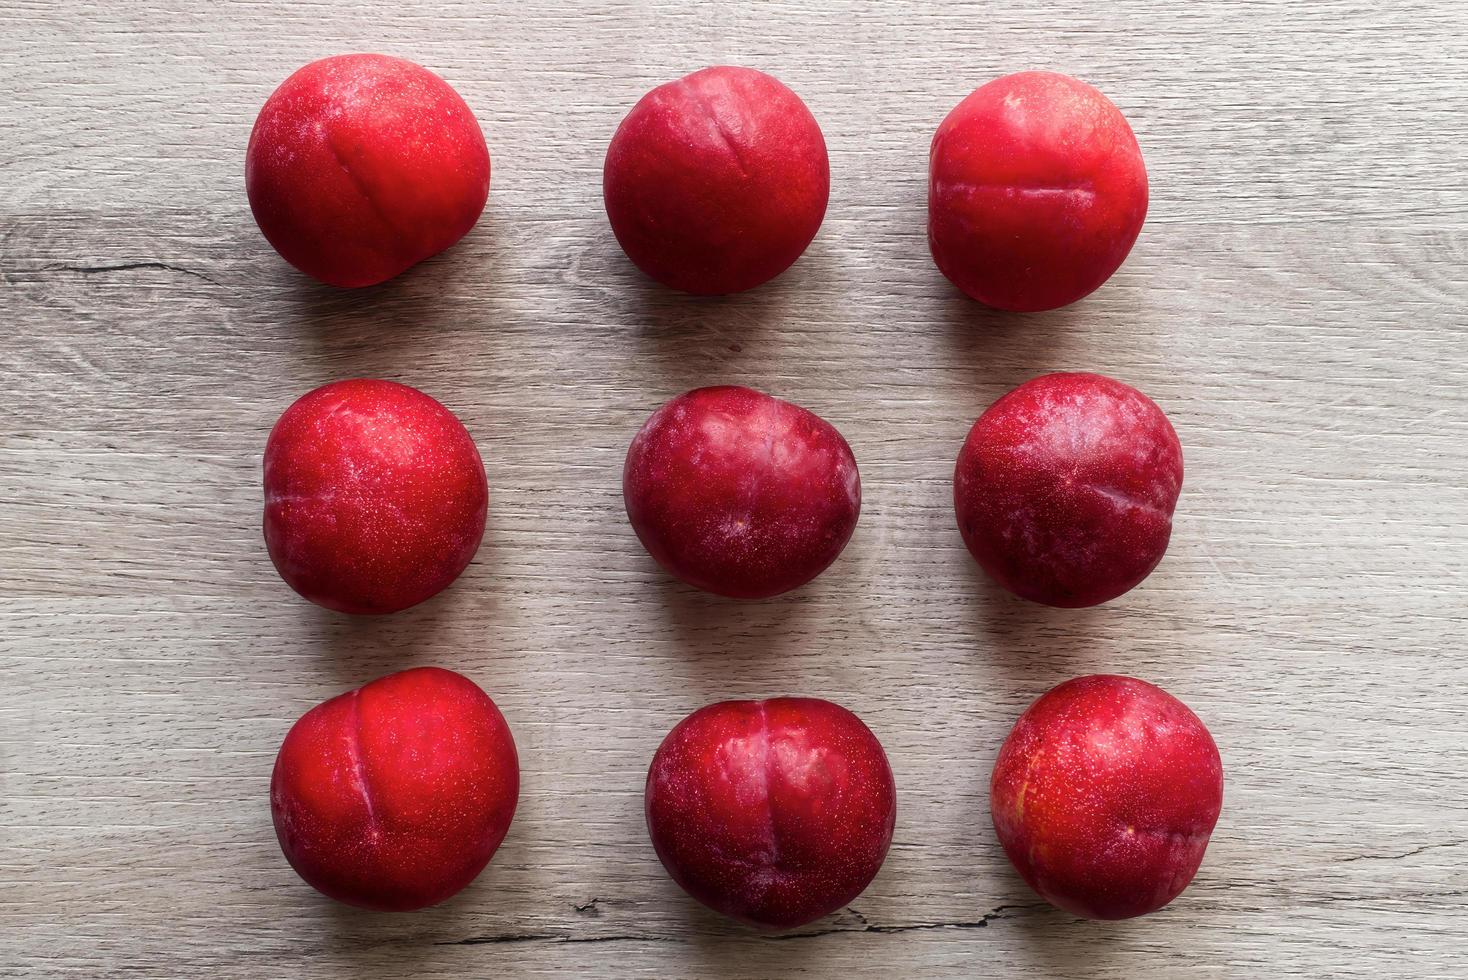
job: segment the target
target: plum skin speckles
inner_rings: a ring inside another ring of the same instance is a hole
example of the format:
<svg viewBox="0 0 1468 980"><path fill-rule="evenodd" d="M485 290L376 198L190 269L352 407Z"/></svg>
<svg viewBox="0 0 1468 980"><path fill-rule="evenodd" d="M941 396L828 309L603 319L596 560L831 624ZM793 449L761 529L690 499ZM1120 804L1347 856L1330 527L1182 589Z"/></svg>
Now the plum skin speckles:
<svg viewBox="0 0 1468 980"><path fill-rule="evenodd" d="M1173 514L1183 481L1182 447L1166 415L1141 392L1113 379L1089 373L1058 373L1032 379L999 399L974 424L957 459L954 481L955 511L963 540L975 559L999 584L1022 598L1062 607L1088 606L1115 599L1140 583L1160 562L1170 540Z"/></svg>
<svg viewBox="0 0 1468 980"><path fill-rule="evenodd" d="M1154 685L1127 676L1093 675L1067 681L1043 695L1023 713L999 752L991 779L991 813L998 838L1017 871L1037 893L1060 908L1091 919L1121 919L1149 913L1168 904L1184 890L1196 874L1222 807L1223 783L1221 758L1208 729L1184 703Z"/></svg>
<svg viewBox="0 0 1468 980"><path fill-rule="evenodd" d="M891 842L896 816L895 785L887 758L875 735L851 712L828 701L808 698L777 698L765 701L728 701L706 706L680 722L665 739L650 764L644 806L649 832L658 856L673 879L694 898L711 908L757 928L787 930L834 912L857 897L878 873Z"/></svg>
<svg viewBox="0 0 1468 980"><path fill-rule="evenodd" d="M753 288L777 276L797 260L816 235L825 214L829 192L829 165L825 143L817 122L799 97L773 77L749 68L716 65L660 86L647 93L621 122L608 147L603 174L604 203L614 235L631 261L648 276L674 289L697 294L726 294Z"/></svg>
<svg viewBox="0 0 1468 980"><path fill-rule="evenodd" d="M1121 266L1140 232L1148 207L1148 179L1136 138L1122 113L1096 88L1059 73L1030 71L1000 77L978 88L953 109L936 131L930 150L929 241L933 260L944 275L970 297L995 308L1018 312L1049 310L1073 303L1098 288Z"/></svg>
<svg viewBox="0 0 1468 980"><path fill-rule="evenodd" d="M508 830L516 808L519 786L518 757L510 729L493 701L475 683L452 671L427 666L392 674L315 706L298 720L285 737L275 762L270 791L272 817L283 853L300 876L320 892L339 901L373 910L408 911L443 902L471 882L493 856Z"/></svg>
<svg viewBox="0 0 1468 980"><path fill-rule="evenodd" d="M292 266L332 286L358 287L380 283L456 243L475 225L486 203L490 180L490 158L479 123L457 92L433 72L406 60L377 54L346 54L314 61L288 77L268 99L256 120L246 153L245 183L252 212L265 238Z"/></svg>
<svg viewBox="0 0 1468 980"><path fill-rule="evenodd" d="M283 413L270 434L264 454L264 535L271 558L284 580L303 597L331 609L354 614L392 613L426 600L450 584L471 561L483 537L489 494L482 462L471 436L453 413L431 397L411 387L382 380L356 379L331 383L306 394Z"/></svg>
<svg viewBox="0 0 1468 980"><path fill-rule="evenodd" d="M833 426L801 407L746 387L724 386L693 390L669 401L651 416L630 444L624 469L624 499L631 524L649 554L668 571L695 587L736 599L767 598L793 589L815 578L837 558L853 532L860 512L860 478L849 445Z"/></svg>

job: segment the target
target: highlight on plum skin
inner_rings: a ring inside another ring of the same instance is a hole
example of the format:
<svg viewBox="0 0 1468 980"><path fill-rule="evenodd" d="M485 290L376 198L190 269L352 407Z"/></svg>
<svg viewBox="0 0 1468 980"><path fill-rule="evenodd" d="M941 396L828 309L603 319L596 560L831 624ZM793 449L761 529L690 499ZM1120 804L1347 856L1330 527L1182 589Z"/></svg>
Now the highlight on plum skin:
<svg viewBox="0 0 1468 980"><path fill-rule="evenodd" d="M327 608L351 614L381 614L399 611L430 598L453 582L468 565L482 541L488 505L488 489L483 464L472 437L455 415L435 399L413 388L385 380L355 379L327 384L306 394L285 411L272 429L264 453L264 535L270 556L283 579L303 597Z"/></svg>
<svg viewBox="0 0 1468 980"><path fill-rule="evenodd" d="M1023 713L998 754L991 780L991 813L998 838L1017 871L1039 895L1064 910L1092 919L1122 919L1150 913L1172 902L1196 876L1223 804L1222 762L1215 742L1201 720L1178 699L1148 682L1116 675L1094 675L1066 681L1046 693Z"/></svg>
<svg viewBox="0 0 1468 980"><path fill-rule="evenodd" d="M688 894L711 909L761 929L793 929L837 910L854 900L877 875L891 843L896 817L895 784L887 757L875 735L852 712L828 701L810 698L777 698L764 701L725 701L702 708L680 722L663 741L650 764L645 793L645 811L650 838L667 872Z"/></svg>
<svg viewBox="0 0 1468 980"><path fill-rule="evenodd" d="M697 294L726 294L753 288L781 274L798 259L815 236L823 220L829 195L829 163L822 131L802 99L771 75L745 67L717 66L698 71L648 91L621 122L608 147L603 174L604 203L614 235L631 261L648 276L671 288Z"/></svg>
<svg viewBox="0 0 1468 980"><path fill-rule="evenodd" d="M1027 71L1001 77L978 88L955 107L938 128L931 144L929 172L929 245L941 273L974 300L1005 311L1028 312L1054 309L1076 302L1100 287L1124 263L1144 224L1149 198L1147 174L1135 135L1122 112L1095 87L1055 72Z"/></svg>
<svg viewBox="0 0 1468 980"><path fill-rule="evenodd" d="M272 817L283 853L302 879L328 897L366 909L404 912L443 902L468 885L491 859L508 831L517 805L520 769L514 740L505 719L489 696L469 679L449 670L429 666L392 674L315 706L294 724L282 743L273 771L270 793Z"/></svg>
<svg viewBox="0 0 1468 980"><path fill-rule="evenodd" d="M850 539L860 514L861 488L856 462L848 443L834 427L810 411L767 394L737 385L697 389L670 400L651 416L630 444L624 469L624 499L631 524L646 550L662 567L686 583L710 592L740 599L768 598L805 585L833 563Z"/></svg>
<svg viewBox="0 0 1468 980"><path fill-rule="evenodd" d="M1131 590L1150 574L1166 553L1183 478L1182 448L1170 421L1156 404L1136 389L1099 374L1059 373L1032 379L1000 398L974 424L960 452L954 475L954 510L965 545L983 569L1000 585L1022 598L1060 607L1085 607L1109 601Z"/></svg>
<svg viewBox="0 0 1468 980"><path fill-rule="evenodd" d="M456 243L475 225L486 203L490 180L490 157L478 121L458 93L440 77L413 62L380 54L356 53L325 58L306 65L287 78L264 104L253 128L246 153L245 184L252 212L264 236L283 258L304 273L335 287L360 287L383 282Z"/></svg>

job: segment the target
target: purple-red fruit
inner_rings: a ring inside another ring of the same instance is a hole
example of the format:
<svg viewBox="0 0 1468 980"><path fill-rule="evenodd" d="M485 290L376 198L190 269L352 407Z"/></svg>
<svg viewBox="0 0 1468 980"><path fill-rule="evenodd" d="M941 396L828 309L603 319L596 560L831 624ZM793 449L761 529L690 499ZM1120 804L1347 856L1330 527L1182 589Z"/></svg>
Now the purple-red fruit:
<svg viewBox="0 0 1468 980"><path fill-rule="evenodd" d="M507 832L516 807L519 782L518 758L511 732L493 701L475 684L459 674L439 668L416 668L387 676L313 707L292 726L279 751L271 782L271 810L284 856L306 882L333 899L371 909L402 912L442 902L469 884L490 860Z"/></svg>
<svg viewBox="0 0 1468 980"><path fill-rule="evenodd" d="M1038 894L1064 910L1093 919L1120 919L1149 913L1169 903L1185 889L1196 873L1221 810L1223 787L1220 754L1207 728L1185 704L1154 685L1128 677L1095 674L1065 682L1045 694L1024 712L1001 749L991 779L991 811L998 838L1018 872Z"/></svg>
<svg viewBox="0 0 1468 980"><path fill-rule="evenodd" d="M965 545L986 572L1005 588L1022 597L1055 606L1084 607L1111 600L1139 584L1161 560L1169 543L1173 513L1184 477L1180 441L1162 410L1142 393L1118 381L1095 374L1063 373L1034 378L1000 398L975 422L958 457L954 481L955 512Z"/></svg>
<svg viewBox="0 0 1468 980"><path fill-rule="evenodd" d="M264 534L270 556L283 579L302 596L327 608L354 614L391 613L424 601L450 584L466 567L479 546L485 526L488 492L483 465L471 436L454 414L433 398L411 387L382 380L359 379L331 383L309 392L286 410L271 432L264 453Z"/></svg>
<svg viewBox="0 0 1468 980"><path fill-rule="evenodd" d="M706 706L683 720L668 734L651 763L644 800L648 829L657 854L673 879L691 896L716 911L760 928L785 929L805 924L841 908L858 896L878 873L890 845L896 819L895 786L886 755L873 733L851 712L826 700L778 697L768 701L729 701Z"/></svg>
<svg viewBox="0 0 1468 980"><path fill-rule="evenodd" d="M804 408L748 388L727 386L698 389L672 399L651 416L631 443L624 468L624 499L632 526L651 556L668 571L693 586L722 595L747 599L768 597L805 585L833 562L852 535L860 509L860 479L850 446L834 427Z"/></svg>
<svg viewBox="0 0 1468 980"><path fill-rule="evenodd" d="M780 274L804 252L822 223L829 193L829 167L825 143L818 124L800 98L773 77L749 68L722 66L701 70L653 89L639 101L619 126L608 148L604 168L604 202L614 234L630 260L650 277L672 288L699 294L731 293L755 287Z"/></svg>
<svg viewBox="0 0 1468 980"><path fill-rule="evenodd" d="M1124 261L1141 229L1148 207L1148 179L1136 138L1122 113L1097 89L1063 74L1030 71L1001 77L976 89L948 115L936 132L930 151L929 238L932 256L941 272L970 297L1009 312L1048 310L1078 301L1104 283Z"/></svg>

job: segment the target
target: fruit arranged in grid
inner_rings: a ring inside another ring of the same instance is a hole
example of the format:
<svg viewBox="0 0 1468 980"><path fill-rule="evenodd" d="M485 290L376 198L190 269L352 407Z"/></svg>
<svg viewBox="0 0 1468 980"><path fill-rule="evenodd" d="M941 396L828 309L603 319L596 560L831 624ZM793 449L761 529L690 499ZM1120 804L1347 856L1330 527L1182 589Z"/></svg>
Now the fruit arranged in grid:
<svg viewBox="0 0 1468 980"><path fill-rule="evenodd" d="M648 829L657 854L673 879L695 899L715 910L758 928L781 929L802 925L841 908L858 896L878 873L892 840L896 812L895 785L886 755L873 733L851 712L828 701L808 698L778 698L765 701L728 701L706 706L683 720L667 736L653 758L646 783L645 806Z"/></svg>
<svg viewBox="0 0 1468 980"><path fill-rule="evenodd" d="M382 380L357 379L331 383L308 393L286 410L270 434L264 454L264 534L270 556L283 579L303 597L333 610L357 614L391 613L426 600L450 584L468 564L482 541L489 495L483 465L471 436L453 413L431 397L411 387Z"/></svg>
<svg viewBox="0 0 1468 980"><path fill-rule="evenodd" d="M514 739L492 699L465 677L436 667L386 676L310 709L285 736L271 780L271 810L283 853L302 878L327 896L373 910L413 910L446 900L472 881L499 848L515 812L520 776ZM652 844L671 877L700 903L760 929L799 927L852 902L878 874L892 840L896 813L894 777L880 742L854 714L823 699L781 698L712 704L683 719L657 749L646 780L645 813ZM1045 899L1078 915L1111 920L1144 914L1170 903L1196 875L1222 804L1222 762L1208 730L1182 702L1135 678L1097 674L1058 685L1025 711L1001 749L990 782L996 834L1017 871ZM491 163L478 122L458 94L433 72L397 58L362 53L314 61L287 79L260 110L246 155L246 192L261 232L289 263L330 285L377 284L454 244L475 224L487 200ZM481 458L464 425L435 399L402 384L362 379L323 385L285 411L266 443L264 535L280 575L308 600L346 613L389 613L431 598L464 571L483 537L488 493ZM981 86L947 116L932 139L929 176L929 244L938 269L969 296L1002 310L1039 311L1070 304L1101 286L1126 259L1148 211L1147 173L1128 121L1098 90L1061 74L1024 71ZM1093 606L1133 589L1163 558L1183 475L1181 448L1166 415L1138 390L1096 374L1055 374L1032 380L999 399L974 425L955 466L954 503L963 540L987 573L1016 595L1057 606ZM612 232L632 262L659 283L691 293L722 294L753 288L787 270L811 243L823 220L831 182L823 134L804 102L772 76L727 65L699 71L650 91L623 120L608 148L602 182ZM807 410L745 387L691 390L656 411L629 446L623 499L634 531L655 560L685 583L745 600L774 596L810 582L840 555L859 518L861 486L852 450L834 427Z"/></svg>
<svg viewBox="0 0 1468 980"><path fill-rule="evenodd" d="M816 235L825 214L829 191L829 165L825 143L817 122L797 95L770 75L743 67L719 66L701 70L653 89L634 106L615 132L606 154L603 183L605 208L615 236L630 260L650 277L670 287L692 293L721 294L751 289L780 274L798 259Z"/></svg>
<svg viewBox="0 0 1468 980"><path fill-rule="evenodd" d="M258 116L246 151L246 192L260 230L283 258L305 273L333 286L356 287L380 283L454 244L474 226L486 203L490 179L490 158L479 124L461 97L441 77L411 62L378 54L348 54L315 61L296 71L270 96Z"/></svg>
<svg viewBox="0 0 1468 980"><path fill-rule="evenodd" d="M1150 574L1166 552L1183 477L1182 449L1169 420L1157 405L1137 390L1103 375L1063 372L1032 379L999 399L975 422L958 457L954 480L955 511L964 543L985 571L1002 586L1021 597L1056 606L1081 607L1106 602L1130 590Z"/></svg>
<svg viewBox="0 0 1468 980"><path fill-rule="evenodd" d="M492 858L510 826L518 798L519 764L511 731L493 701L475 683L452 671L428 666L389 675L313 707L289 731L278 754L271 783L271 809L280 846L292 866L307 883L333 899L370 909L402 912L442 902L468 885Z"/></svg>
<svg viewBox="0 0 1468 980"><path fill-rule="evenodd" d="M1122 265L1140 231L1149 205L1147 176L1136 138L1122 113L1097 89L1060 73L1031 71L1000 77L969 94L941 123L930 146L929 243L937 268L963 292L988 305L1008 311L1041 311L1068 305L1096 290Z"/></svg>
<svg viewBox="0 0 1468 980"><path fill-rule="evenodd" d="M1095 674L1065 682L1045 694L1024 712L999 752L991 779L991 813L998 837L1014 867L1038 894L1063 909L1091 919L1120 919L1145 914L1168 904L1186 888L1197 872L1221 809L1223 788L1221 758L1209 731L1186 705L1154 685L1128 677Z"/></svg>
<svg viewBox="0 0 1468 980"><path fill-rule="evenodd" d="M624 501L633 528L650 555L669 572L695 587L726 596L748 599L771 597L805 584L829 566L843 550L857 523L861 499L859 472L848 443L833 426L806 409L749 388L728 386L697 389L672 399L653 414L630 443L623 476Z"/></svg>

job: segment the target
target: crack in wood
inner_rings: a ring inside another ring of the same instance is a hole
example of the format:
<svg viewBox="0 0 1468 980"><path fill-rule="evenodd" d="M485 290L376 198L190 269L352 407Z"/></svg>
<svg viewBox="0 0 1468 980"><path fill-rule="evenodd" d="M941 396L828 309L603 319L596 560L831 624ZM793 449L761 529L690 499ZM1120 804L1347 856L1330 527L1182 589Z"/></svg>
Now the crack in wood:
<svg viewBox="0 0 1468 980"><path fill-rule="evenodd" d="M860 925L856 927L833 927L810 932L771 936L777 940L793 940L847 933L865 933L888 934L941 930L970 930L987 928L991 922L1018 917L1003 913L1027 911L1048 907L1042 903L999 906L975 920L894 925L872 924L860 913L853 909L848 909L851 915L859 921Z"/></svg>
<svg viewBox="0 0 1468 980"><path fill-rule="evenodd" d="M91 266L60 263L52 263L40 267L39 271L58 271L73 272L86 275L145 270L167 271L198 278L217 286L222 284L205 274L186 267L155 261L132 262Z"/></svg>
<svg viewBox="0 0 1468 980"><path fill-rule="evenodd" d="M1365 860L1399 860L1420 854L1432 850L1457 847L1468 844L1468 840L1455 840L1424 845L1405 852L1394 854L1361 854L1343 858L1341 863L1347 863Z"/></svg>
<svg viewBox="0 0 1468 980"><path fill-rule="evenodd" d="M889 934L941 930L971 930L987 928L992 922L1019 917L1008 913L1029 911L1048 907L1043 903L1017 905L1001 905L976 920L888 925L872 924L863 914L851 907L845 910L858 924L854 926L836 926L807 932L772 935L761 937L777 941L801 940L837 934ZM550 933L515 933L502 935L468 937L463 939L434 942L435 946L507 944L541 942L556 944L630 942L687 943L684 937L624 934L582 937ZM599 899L593 899L588 904L572 906L577 911L587 911L594 907Z"/></svg>
<svg viewBox="0 0 1468 980"><path fill-rule="evenodd" d="M615 935L582 937L547 933L523 933L492 936L478 936L455 940L434 942L435 946L512 944L517 943L544 942L554 944L632 942L675 943L683 941L674 937L647 935Z"/></svg>

